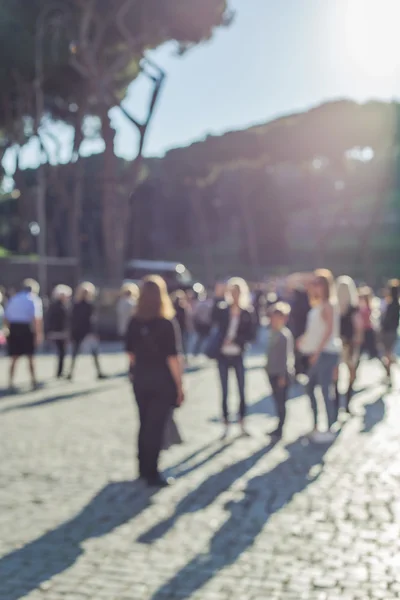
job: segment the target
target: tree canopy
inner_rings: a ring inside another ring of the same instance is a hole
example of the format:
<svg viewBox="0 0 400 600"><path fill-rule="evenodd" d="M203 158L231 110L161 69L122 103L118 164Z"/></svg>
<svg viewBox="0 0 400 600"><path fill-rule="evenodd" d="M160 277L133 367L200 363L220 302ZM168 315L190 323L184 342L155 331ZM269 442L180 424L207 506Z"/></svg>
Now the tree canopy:
<svg viewBox="0 0 400 600"><path fill-rule="evenodd" d="M50 134L44 124L57 120L67 123L74 128L72 159L76 163L84 136L83 124L88 116L98 116L99 132L105 143L104 164L99 173L99 201L102 205L105 260L110 275L121 271L123 254L129 232L126 223L129 201L140 179L140 170L147 130L160 95L165 74L151 58L150 51L169 41L175 41L177 56L189 50L193 46L209 39L217 27L229 25L231 18L226 0L32 0L28 3L23 0L0 3L0 51L2 58L0 73L0 159L10 146L22 146L33 137L38 137L43 154L47 153L45 138ZM139 133L136 161L122 179L114 154L114 133L108 112L115 106L119 107ZM146 75L152 86L146 118L141 122L121 104L128 87L141 74ZM80 212L80 194L82 175L75 169L74 213L77 219ZM73 235L75 242L79 233L76 226Z"/></svg>

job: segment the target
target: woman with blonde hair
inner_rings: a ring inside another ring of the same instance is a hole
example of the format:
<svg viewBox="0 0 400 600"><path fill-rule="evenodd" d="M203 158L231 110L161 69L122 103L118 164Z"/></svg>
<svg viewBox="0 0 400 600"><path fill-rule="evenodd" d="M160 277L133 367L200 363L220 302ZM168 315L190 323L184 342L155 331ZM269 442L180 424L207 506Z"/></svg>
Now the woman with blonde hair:
<svg viewBox="0 0 400 600"><path fill-rule="evenodd" d="M359 363L364 334L363 323L359 308L359 297L356 285L352 278L348 276L341 276L336 280L337 296L340 315L340 331L342 342L342 349L341 362L346 365L349 371L349 385L346 393L345 408L346 412L349 412L349 406L353 393L353 386L356 378L356 374ZM338 383L336 381L336 405L338 411L340 406L340 397ZM337 380L339 375L337 372Z"/></svg>
<svg viewBox="0 0 400 600"><path fill-rule="evenodd" d="M133 315L139 295L139 289L137 285L133 283L124 283L121 288L119 298L116 306L117 320L117 331L121 339L125 339L125 337L129 323Z"/></svg>
<svg viewBox="0 0 400 600"><path fill-rule="evenodd" d="M181 405L184 399L182 379L181 341L179 327L175 319L175 312L164 281L159 275L145 278L141 287L136 312L129 324L126 336L126 350L129 356L134 391L139 411L140 425L138 445L139 475L151 486L164 487L170 482L162 478L158 468L158 461L166 430L173 408Z"/></svg>
<svg viewBox="0 0 400 600"><path fill-rule="evenodd" d="M63 374L64 362L69 334L69 306L72 295L72 289L66 285L57 285L52 292L52 299L46 317L47 338L55 343L58 359L58 364L56 377L61 378Z"/></svg>
<svg viewBox="0 0 400 600"><path fill-rule="evenodd" d="M229 371L233 369L236 375L240 399L239 414L239 421L241 429L243 435L248 435L244 424L246 413L245 379L244 354L247 344L254 340L257 327L256 318L251 304L249 287L243 279L237 277L228 280L225 299L217 304L214 310L214 325L219 341L216 351L222 394L222 405L223 421L225 426L223 437L227 435L229 428L228 393L228 385Z"/></svg>
<svg viewBox="0 0 400 600"><path fill-rule="evenodd" d="M72 343L72 359L71 368L68 379L72 380L78 354L82 344L85 339L90 341L91 350L98 378L103 380L104 376L100 367L98 350L99 344L99 339L95 330L95 311L94 302L96 294L96 288L91 282L83 282L77 287L71 314L70 327L70 335Z"/></svg>
<svg viewBox="0 0 400 600"><path fill-rule="evenodd" d="M310 439L315 442L327 443L335 439L331 429L337 418L337 414L331 393L331 388L334 382L334 377L339 361L339 357L341 350L340 327L340 317L335 294L335 286L332 274L328 269L318 269L307 280L310 297L311 310L308 314L306 328L304 335L300 337L297 343L299 350L308 357L310 366L308 374L309 379L306 390L309 396L314 420L314 429ZM327 414L328 432L320 432L318 428L319 415L315 392L317 385L321 388Z"/></svg>

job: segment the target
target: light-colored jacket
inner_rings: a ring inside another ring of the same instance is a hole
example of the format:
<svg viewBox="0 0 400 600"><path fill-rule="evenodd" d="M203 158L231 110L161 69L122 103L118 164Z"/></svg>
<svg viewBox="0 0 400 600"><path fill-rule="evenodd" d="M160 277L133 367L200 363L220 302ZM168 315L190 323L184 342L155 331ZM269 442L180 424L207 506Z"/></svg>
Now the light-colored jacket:
<svg viewBox="0 0 400 600"><path fill-rule="evenodd" d="M125 297L121 297L118 301L116 308L117 318L117 329L119 336L124 337L127 331L129 323L133 315L136 306L136 302L133 298Z"/></svg>

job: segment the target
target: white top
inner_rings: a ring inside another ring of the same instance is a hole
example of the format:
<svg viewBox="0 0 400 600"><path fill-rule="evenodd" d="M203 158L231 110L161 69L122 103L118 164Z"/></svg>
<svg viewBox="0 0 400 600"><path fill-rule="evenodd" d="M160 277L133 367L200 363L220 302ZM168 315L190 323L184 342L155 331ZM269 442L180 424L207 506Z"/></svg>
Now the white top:
<svg viewBox="0 0 400 600"><path fill-rule="evenodd" d="M27 291L21 291L13 296L7 303L5 311L5 318L10 323L31 324L36 319L41 319L43 316L43 310L42 303L39 297Z"/></svg>
<svg viewBox="0 0 400 600"><path fill-rule="evenodd" d="M135 299L126 297L121 297L118 301L116 308L117 316L117 327L118 333L121 337L125 335L127 331L130 321L133 315L136 304Z"/></svg>
<svg viewBox="0 0 400 600"><path fill-rule="evenodd" d="M323 338L326 332L327 324L322 315L323 305L318 305L309 311L307 319L306 330L300 345L301 352L306 355L311 355L318 351ZM322 352L337 354L341 353L342 345L340 334L340 313L336 304L332 305L334 313L333 318L333 328L332 333L322 350Z"/></svg>
<svg viewBox="0 0 400 600"><path fill-rule="evenodd" d="M229 340L233 340L236 338L240 322L240 314L236 315L231 315L228 329L226 337L227 343L224 344L221 350L221 354L228 356L239 356L241 353L241 347Z"/></svg>

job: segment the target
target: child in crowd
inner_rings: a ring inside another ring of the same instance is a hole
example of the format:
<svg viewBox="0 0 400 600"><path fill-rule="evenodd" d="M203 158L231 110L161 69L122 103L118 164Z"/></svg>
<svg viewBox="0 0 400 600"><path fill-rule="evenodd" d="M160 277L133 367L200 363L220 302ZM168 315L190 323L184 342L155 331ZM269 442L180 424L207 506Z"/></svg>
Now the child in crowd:
<svg viewBox="0 0 400 600"><path fill-rule="evenodd" d="M272 389L273 396L279 421L277 429L270 435L276 440L281 438L286 417L286 404L288 397L288 391L291 379L294 375L295 358L294 353L294 342L292 334L286 326L290 313L290 306L283 302L279 302L271 307L270 314L270 332L267 356L268 361L266 369Z"/></svg>

